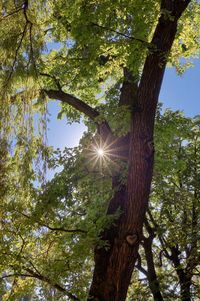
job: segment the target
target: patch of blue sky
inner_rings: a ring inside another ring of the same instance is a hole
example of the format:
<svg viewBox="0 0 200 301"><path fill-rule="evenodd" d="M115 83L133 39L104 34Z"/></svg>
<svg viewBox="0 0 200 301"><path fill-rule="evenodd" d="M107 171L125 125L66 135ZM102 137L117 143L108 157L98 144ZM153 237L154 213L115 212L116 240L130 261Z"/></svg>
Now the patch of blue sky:
<svg viewBox="0 0 200 301"><path fill-rule="evenodd" d="M50 101L48 107L48 111L50 115L49 117L48 128L48 144L53 146L56 150L56 148L60 148L62 150L66 147L74 147L78 145L79 141L82 136L83 132L87 129L83 123L78 123L68 124L68 121L66 117L60 120L57 119L57 116L60 110L60 106L58 101Z"/></svg>
<svg viewBox="0 0 200 301"><path fill-rule="evenodd" d="M52 51L57 51L64 47L67 47L65 48L70 49L74 47L75 43L75 41L74 41L70 38L69 38L62 42L59 42L54 40L50 41L47 42L43 51L44 54L47 54L51 52Z"/></svg>
<svg viewBox="0 0 200 301"><path fill-rule="evenodd" d="M194 66L189 68L181 75L177 75L175 68L167 68L165 74L161 91L159 99L163 104L163 109L170 108L173 110L178 110L183 111L185 115L189 117L193 117L200 114L200 59L193 60Z"/></svg>

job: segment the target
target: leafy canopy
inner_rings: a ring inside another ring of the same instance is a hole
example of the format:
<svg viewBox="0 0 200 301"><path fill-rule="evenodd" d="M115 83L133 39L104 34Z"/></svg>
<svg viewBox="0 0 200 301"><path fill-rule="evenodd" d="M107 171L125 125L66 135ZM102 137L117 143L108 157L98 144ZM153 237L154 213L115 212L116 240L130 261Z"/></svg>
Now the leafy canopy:
<svg viewBox="0 0 200 301"><path fill-rule="evenodd" d="M49 284L63 292L70 298L72 293L84 299L91 276L91 249L96 242L101 243L98 238L100 231L115 221L116 216L107 219L103 213L112 194L110 174L106 169L101 172L88 169L84 154L86 148L90 146L91 140L90 134L84 138L79 148L72 151L68 150L63 154L58 154L55 160L50 160L51 166L64 166L63 171L55 176L53 180L45 184L39 169L36 173L35 168L41 160L48 161L49 150L46 146L47 92L51 90L63 91L80 99L102 113L97 118L108 119L113 131L123 134L128 131L130 122L129 114L125 107L118 109L119 93L123 77L123 67L131 70L135 78L139 81L146 54L157 50L150 43L160 13L159 0L99 1L68 1L60 0L14 1L8 0L0 2L2 14L0 20L0 84L1 88L0 111L0 145L1 159L0 163L1 235L1 252L4 256L0 266L3 274L2 287L2 295L5 300L9 298L14 300L26 292L31 294L39 284L32 279L42 280L44 284L39 286L44 297L49 293L45 285ZM199 28L200 8L198 1L193 0L181 18L178 27L177 35L168 61L181 74L192 58L198 55L200 36ZM178 145L174 142L171 149L166 149L166 155L176 163L174 168L168 160L165 167L174 173L176 168L185 169L185 162L178 160L172 149ZM80 119L81 114L64 102L60 114L66 114L71 121ZM157 183L166 182L164 186L172 196L173 188L167 186L171 180L162 179L166 175L164 170L162 176L155 178ZM171 130L166 126L172 118L169 113L168 121L160 120L165 124L162 137L167 140L171 135ZM168 243L173 243L174 225L169 223ZM169 209L166 204L162 204L160 214L166 220ZM192 183L194 176L188 166L188 177ZM33 182L40 180L43 184L37 190ZM158 196L161 192L158 187L154 190L157 195L153 201L158 202ZM180 116L174 116L176 125L183 121ZM185 156L190 155L187 141L184 151ZM160 170L164 169L158 154L157 161ZM162 146L158 142L159 154L163 155ZM191 137L184 134L184 140L190 141ZM12 285L11 294L6 290ZM95 125L90 123L91 133ZM178 215L174 223L182 218ZM167 18L171 12L165 11ZM177 176L173 180L177 184ZM177 215L175 210L172 215Z"/></svg>

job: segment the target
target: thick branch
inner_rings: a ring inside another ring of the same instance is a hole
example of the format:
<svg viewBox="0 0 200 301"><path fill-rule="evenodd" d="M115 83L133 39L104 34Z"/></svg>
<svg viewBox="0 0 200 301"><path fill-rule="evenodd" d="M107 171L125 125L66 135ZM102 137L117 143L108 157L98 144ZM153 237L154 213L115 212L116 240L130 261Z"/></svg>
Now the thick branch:
<svg viewBox="0 0 200 301"><path fill-rule="evenodd" d="M171 17L173 17L178 20L181 16L184 11L187 7L191 0L161 0L161 10L163 9L168 11L170 13Z"/></svg>
<svg viewBox="0 0 200 301"><path fill-rule="evenodd" d="M64 92L60 90L61 91L53 90L43 90L48 96L48 97L52 99L56 99L62 102L66 103L70 105L77 110L82 113L83 113L90 118L90 119L95 120L95 118L99 116L99 114L96 110L85 103L81 100L74 96Z"/></svg>
<svg viewBox="0 0 200 301"><path fill-rule="evenodd" d="M56 99L60 101L68 104L80 112L83 113L92 120L96 122L98 126L98 130L100 135L101 135L103 140L106 140L108 136L113 137L113 135L108 123L106 121L99 123L97 123L95 119L99 116L99 112L81 100L74 96L70 94L64 92L60 89L61 90L43 90L48 96L48 97L52 99Z"/></svg>
<svg viewBox="0 0 200 301"><path fill-rule="evenodd" d="M190 290L192 282L191 284L191 281L192 275L189 273L187 273L186 269L184 269L181 263L181 261L179 257L180 252L178 248L178 246L174 246L170 248L171 250L171 258L177 273L179 280L181 291L181 300L184 301L190 301L191 299L191 294Z"/></svg>
<svg viewBox="0 0 200 301"><path fill-rule="evenodd" d="M123 68L124 78L122 86L120 90L121 90L120 98L119 101L119 105L125 105L131 107L132 104L135 110L137 107L137 98L138 84L138 80L128 68Z"/></svg>

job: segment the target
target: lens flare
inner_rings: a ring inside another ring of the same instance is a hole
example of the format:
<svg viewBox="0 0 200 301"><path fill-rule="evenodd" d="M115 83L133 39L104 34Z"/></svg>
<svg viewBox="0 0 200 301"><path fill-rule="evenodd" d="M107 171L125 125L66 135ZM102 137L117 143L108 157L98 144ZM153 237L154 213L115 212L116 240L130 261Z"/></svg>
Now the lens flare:
<svg viewBox="0 0 200 301"><path fill-rule="evenodd" d="M120 164L119 160L123 160L124 161L128 159L122 155L120 154L122 153L124 149L124 145L117 145L118 141L118 138L114 139L110 141L109 137L103 141L100 137L96 135L93 139L92 143L90 144L88 148L86 148L87 152L87 159L85 163L90 168L93 170L97 170L101 173L112 175L114 173L120 168Z"/></svg>
<svg viewBox="0 0 200 301"><path fill-rule="evenodd" d="M97 152L98 156L103 157L105 153L103 149L102 148L99 148L98 150L97 148Z"/></svg>

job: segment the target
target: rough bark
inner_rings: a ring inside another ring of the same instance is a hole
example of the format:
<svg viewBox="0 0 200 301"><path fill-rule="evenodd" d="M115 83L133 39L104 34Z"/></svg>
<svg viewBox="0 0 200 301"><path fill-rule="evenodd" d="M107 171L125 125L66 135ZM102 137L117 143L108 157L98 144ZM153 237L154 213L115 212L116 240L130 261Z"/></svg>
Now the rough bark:
<svg viewBox="0 0 200 301"><path fill-rule="evenodd" d="M95 267L90 291L88 300L99 301L125 301L132 273L138 254L139 243L142 237L142 228L145 214L147 207L147 201L149 196L152 177L154 151L153 144L153 138L154 122L157 102L160 89L166 64L167 56L170 50L175 37L177 26L177 21L189 2L190 1L161 1L161 9L166 9L170 11L173 18L167 18L163 14L159 19L152 41L155 48L147 57L144 67L137 95L137 100L136 105L132 103L133 113L130 137L129 160L128 189L122 188L116 192L111 202L113 208L121 207L123 211L114 232L112 228L104 233L102 239L108 240L110 244L109 250L95 248ZM134 98L134 95L130 94L129 98Z"/></svg>
<svg viewBox="0 0 200 301"><path fill-rule="evenodd" d="M105 250L104 248L98 248L98 245L95 249L95 260L96 264L95 269L93 276L93 283L91 287L91 292L88 300L93 300L93 292L98 291L99 295L97 300L112 300L112 287L108 289L108 293L111 288L111 291L108 296L105 291L105 285L104 278L100 278L103 276L104 277L106 271L110 264L109 260L112 253L112 247L115 243L116 237L118 236L118 232L123 214L115 224L111 226L109 230L104 231L101 236L101 239L108 242L110 246L109 250ZM129 151L130 133L125 136L120 138L115 137L106 131L102 125L100 127L100 134L107 143L112 145L112 153L111 155L113 159L115 158L119 159L128 160L129 155ZM120 183L120 176L117 172L112 178L112 187L115 192L114 197L110 201L108 206L107 213L109 215L113 214L119 209L124 213L124 204L126 204L128 199L127 192L127 186ZM124 80L121 89L121 93L119 101L119 106L126 105L130 106L134 96L134 100L137 92L137 84L134 80L131 73L126 69L124 69ZM109 276L112 277L112 274Z"/></svg>

